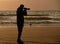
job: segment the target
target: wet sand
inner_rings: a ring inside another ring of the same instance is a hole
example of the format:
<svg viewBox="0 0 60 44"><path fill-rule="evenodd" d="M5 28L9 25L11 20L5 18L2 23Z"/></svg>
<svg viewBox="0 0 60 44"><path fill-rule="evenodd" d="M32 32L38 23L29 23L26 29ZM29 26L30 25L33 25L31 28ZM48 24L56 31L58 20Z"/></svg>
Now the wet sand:
<svg viewBox="0 0 60 44"><path fill-rule="evenodd" d="M22 37L21 37L25 44L60 44L60 26L30 26L32 27L28 26L24 26L23 30ZM16 39L17 41L17 26L0 26L0 44L17 44Z"/></svg>

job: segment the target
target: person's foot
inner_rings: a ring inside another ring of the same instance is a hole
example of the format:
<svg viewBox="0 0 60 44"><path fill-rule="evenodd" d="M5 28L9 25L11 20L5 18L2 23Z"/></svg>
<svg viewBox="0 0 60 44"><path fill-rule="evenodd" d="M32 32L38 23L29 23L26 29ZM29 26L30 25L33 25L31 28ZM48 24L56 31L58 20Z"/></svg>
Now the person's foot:
<svg viewBox="0 0 60 44"><path fill-rule="evenodd" d="M23 44L25 43L21 40L17 40L17 43L19 44Z"/></svg>

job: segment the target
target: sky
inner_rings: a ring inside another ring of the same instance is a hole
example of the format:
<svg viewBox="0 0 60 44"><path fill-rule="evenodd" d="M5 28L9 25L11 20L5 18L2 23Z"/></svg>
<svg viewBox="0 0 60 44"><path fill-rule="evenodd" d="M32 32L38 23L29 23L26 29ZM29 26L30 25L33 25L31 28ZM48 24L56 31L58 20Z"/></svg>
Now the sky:
<svg viewBox="0 0 60 44"><path fill-rule="evenodd" d="M20 4L24 4L25 6L26 7L31 9L32 10L60 10L60 6L59 3L60 5L60 0L0 0L0 10L16 10L19 6Z"/></svg>

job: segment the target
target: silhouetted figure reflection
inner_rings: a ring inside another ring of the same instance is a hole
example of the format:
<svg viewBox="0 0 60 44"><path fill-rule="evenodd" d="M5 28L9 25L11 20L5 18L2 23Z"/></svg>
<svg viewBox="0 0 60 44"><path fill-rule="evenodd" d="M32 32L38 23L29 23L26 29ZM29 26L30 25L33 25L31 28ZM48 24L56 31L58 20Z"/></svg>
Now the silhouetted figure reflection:
<svg viewBox="0 0 60 44"><path fill-rule="evenodd" d="M24 8L24 5L22 4L21 3L20 7L17 8L17 22L18 32L18 36L17 40L18 44L24 44L22 40L21 39L22 30L24 25L24 16L27 15L27 10L30 8Z"/></svg>

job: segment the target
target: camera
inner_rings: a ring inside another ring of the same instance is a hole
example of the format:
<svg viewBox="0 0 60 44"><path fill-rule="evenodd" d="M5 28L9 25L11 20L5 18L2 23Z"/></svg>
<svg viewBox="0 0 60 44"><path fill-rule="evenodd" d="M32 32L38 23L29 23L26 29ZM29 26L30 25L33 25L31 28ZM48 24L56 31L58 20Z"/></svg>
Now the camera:
<svg viewBox="0 0 60 44"><path fill-rule="evenodd" d="M30 10L30 8L23 8L26 10Z"/></svg>

